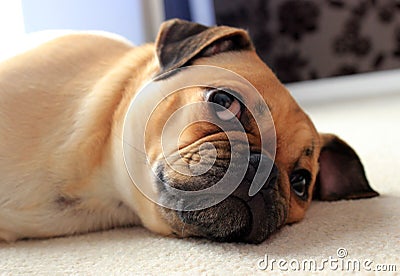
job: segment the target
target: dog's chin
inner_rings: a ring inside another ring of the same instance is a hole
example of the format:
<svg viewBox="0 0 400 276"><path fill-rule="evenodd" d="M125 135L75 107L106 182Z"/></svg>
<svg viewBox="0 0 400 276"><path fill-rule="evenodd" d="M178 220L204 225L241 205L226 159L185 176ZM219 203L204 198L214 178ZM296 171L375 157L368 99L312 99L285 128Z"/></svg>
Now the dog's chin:
<svg viewBox="0 0 400 276"><path fill-rule="evenodd" d="M265 240L282 226L286 219L288 211L284 199L279 194L278 189L262 190L254 196L245 198L238 196L235 192L222 201L215 205L207 208L191 211L183 211L178 209L182 206L182 200L171 195L165 188L160 191L160 202L165 206L175 206L177 210L160 207L160 211L164 218L169 224L176 236L185 237L201 237L220 242L234 242L259 243ZM195 181L199 177L195 177L189 181ZM169 186L175 186L171 182Z"/></svg>

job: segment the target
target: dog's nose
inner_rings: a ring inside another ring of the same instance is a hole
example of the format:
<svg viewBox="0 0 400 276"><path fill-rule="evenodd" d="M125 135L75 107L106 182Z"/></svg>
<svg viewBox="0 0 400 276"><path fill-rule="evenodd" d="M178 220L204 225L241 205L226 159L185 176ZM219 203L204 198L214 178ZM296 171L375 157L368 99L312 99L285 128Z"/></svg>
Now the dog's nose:
<svg viewBox="0 0 400 276"><path fill-rule="evenodd" d="M254 243L258 243L265 239L272 231L276 229L275 200L275 195L278 176L278 169L275 165L273 160L266 155L259 153L252 152L246 160L246 164L233 164L237 166L247 166L247 170L245 175L238 186L233 193L224 200L213 206L204 209L192 211L177 211L175 215L183 222L187 229L191 229L195 235L206 237L219 241L244 241ZM253 188L257 192L253 195L250 193Z"/></svg>

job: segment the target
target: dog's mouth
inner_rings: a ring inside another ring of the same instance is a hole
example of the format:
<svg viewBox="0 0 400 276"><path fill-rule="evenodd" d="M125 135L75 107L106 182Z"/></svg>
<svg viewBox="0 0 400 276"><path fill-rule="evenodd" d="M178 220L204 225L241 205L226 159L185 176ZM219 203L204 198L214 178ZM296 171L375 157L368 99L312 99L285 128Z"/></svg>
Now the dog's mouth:
<svg viewBox="0 0 400 276"><path fill-rule="evenodd" d="M171 187L183 191L200 191L214 186L223 178L231 160L219 156L205 174L190 176L174 171L169 165L162 161L157 163L157 185L161 203L165 206L175 206L171 209L160 206L162 215L167 221L175 234L181 237L195 236L223 242L235 242L258 243L262 242L283 225L287 217L288 210L286 201L280 190L278 171L274 164L269 175L265 177L260 189L255 195L250 196L249 191L259 164L261 154L252 152L246 162L241 162L235 165L234 173L240 171L242 166L246 166L244 177L233 175L231 179L239 179L240 183L234 191L217 204L202 204L217 194L204 194L200 196L191 196L183 198L171 191ZM201 204L205 208L198 208Z"/></svg>
<svg viewBox="0 0 400 276"><path fill-rule="evenodd" d="M267 239L268 237L282 226L286 213L284 206L280 201L273 201L270 195L258 195L249 202L234 196L230 196L218 204L203 210L193 211L173 211L163 208L167 218L175 217L171 220L168 219L176 235L185 237L190 236L204 237L215 241L224 242L234 242L259 243ZM171 212L175 212L172 214L166 214Z"/></svg>

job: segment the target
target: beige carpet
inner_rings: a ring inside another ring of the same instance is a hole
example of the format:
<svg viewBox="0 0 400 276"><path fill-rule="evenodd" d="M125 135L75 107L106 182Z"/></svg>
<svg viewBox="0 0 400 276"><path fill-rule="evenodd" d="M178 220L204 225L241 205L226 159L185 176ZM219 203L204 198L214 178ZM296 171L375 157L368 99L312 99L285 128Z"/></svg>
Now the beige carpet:
<svg viewBox="0 0 400 276"><path fill-rule="evenodd" d="M333 202L335 203L315 202L302 222L291 226L287 226L261 245L229 244L214 243L206 240L181 240L156 236L141 228L123 229L78 236L45 240L22 241L12 244L0 244L0 274L37 274L44 275L65 274L94 275L127 274L145 274L160 275L181 274L240 275L280 273L282 269L293 270L297 265L313 259L320 269L325 258L328 260L322 273L331 274L336 267L346 269L346 262L361 264L360 271L390 268L379 264L396 265L399 274L400 267L400 93L396 96L375 97L361 100L307 106L307 110L320 130L339 134L356 149L364 163L371 185L381 193L381 197L365 200ZM339 247L347 250L348 256L340 259L337 254ZM264 270L260 270L257 266L265 266L266 262L259 261L267 255L269 266ZM279 260L271 267L272 259Z"/></svg>

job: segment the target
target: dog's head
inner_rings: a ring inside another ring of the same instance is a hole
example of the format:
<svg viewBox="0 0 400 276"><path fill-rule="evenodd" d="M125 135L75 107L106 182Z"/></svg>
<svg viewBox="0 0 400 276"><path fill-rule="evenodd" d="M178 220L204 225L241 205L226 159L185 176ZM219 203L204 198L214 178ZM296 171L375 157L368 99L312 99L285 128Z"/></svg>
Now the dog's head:
<svg viewBox="0 0 400 276"><path fill-rule="evenodd" d="M359 158L351 147L334 135L318 133L313 124L268 67L258 58L248 34L244 30L227 27L208 27L180 20L172 20L162 24L156 43L156 51L160 68L158 83L174 82L175 74L163 73L190 65L208 65L227 69L243 77L256 88L263 101L259 101L258 95L242 95L229 80L220 79L217 88L199 87L182 88L183 92L171 95L157 106L147 124L146 141L149 162L154 170L155 174L150 185L156 190L161 203L183 204L180 199L170 193L170 187L184 191L199 191L212 186L222 179L232 161L232 155L237 157L233 172L243 170L245 174L237 188L221 202L203 209L189 210L158 206L156 210L167 224L173 234L180 237L197 236L220 241L238 241L259 243L285 224L302 220L312 199L331 200L371 197L378 195L369 185ZM214 124L202 121L189 125L180 132L176 141L178 150L170 152L164 149L168 156L162 156L160 142L161 136L173 130L163 129L169 117L183 105L189 105L195 102L212 102L213 108L195 106L182 114L182 118L200 113L225 123L228 127L223 130ZM249 107L261 114L266 113L271 114L274 123L265 121L266 128L259 128ZM177 171L176 166L190 173L200 160L214 160L205 164L210 166L204 173L192 175ZM273 143L276 153L264 148L260 136L272 137L267 131L276 133ZM263 182L255 194L248 193L257 171L264 175ZM243 130L229 129L229 122L233 117L240 122ZM169 156L175 157L166 162ZM156 226L150 228L157 231ZM264 169L266 163L269 167Z"/></svg>

